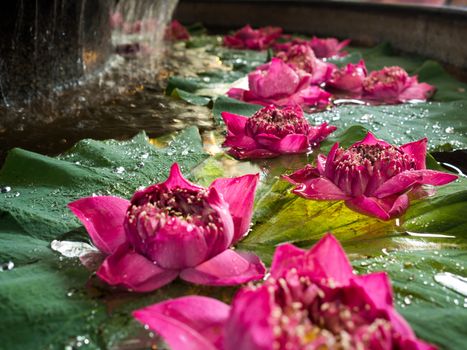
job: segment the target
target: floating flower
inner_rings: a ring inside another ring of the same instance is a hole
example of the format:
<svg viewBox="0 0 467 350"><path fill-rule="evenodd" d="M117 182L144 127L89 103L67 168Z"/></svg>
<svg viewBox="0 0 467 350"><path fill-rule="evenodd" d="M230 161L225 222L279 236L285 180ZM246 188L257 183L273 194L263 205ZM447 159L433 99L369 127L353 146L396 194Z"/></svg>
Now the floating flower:
<svg viewBox="0 0 467 350"><path fill-rule="evenodd" d="M322 200L345 200L348 207L363 214L376 217L382 220L387 220L402 215L409 206L409 195L420 196L424 193L420 190L422 185L428 185L437 186L446 184L457 179L456 175L432 170L427 170L425 165L427 138L399 146L393 146L384 141L376 139L373 134L368 133L362 141L356 143L347 149L340 148L338 143L334 144L327 157L322 154L318 155L316 168L310 165L284 178L297 186L292 192L307 199Z"/></svg>
<svg viewBox="0 0 467 350"><path fill-rule="evenodd" d="M379 101L387 103L399 103L414 100L425 101L432 96L435 90L435 87L426 83L419 83L416 76L410 77L405 70L400 67L393 66L391 67L386 67L381 70L371 72L363 82L363 98L369 100Z"/></svg>
<svg viewBox="0 0 467 350"><path fill-rule="evenodd" d="M117 285L139 292L151 291L171 282L178 276L186 281L199 284L212 285L233 285L261 278L264 274L264 266L257 256L249 253L236 251L229 248L246 234L249 228L258 176L250 175L234 178L221 178L214 181L209 188L200 187L189 182L183 177L177 164L174 164L166 181L136 192L131 200L108 196L83 198L69 204L70 209L83 223L96 247L107 256L97 272L98 276L110 285Z"/></svg>
<svg viewBox="0 0 467 350"><path fill-rule="evenodd" d="M179 21L175 20L174 19L166 29L165 34L165 39L171 41L186 40L190 39L190 35L188 31Z"/></svg>
<svg viewBox="0 0 467 350"><path fill-rule="evenodd" d="M348 64L347 66L333 72L332 78L329 80L328 85L339 90L349 92L354 97L378 103L401 103L413 100L424 101L431 97L436 88L426 83L419 83L416 76L410 77L407 72L398 66L386 67L381 70L372 72L368 74L363 60L356 64Z"/></svg>
<svg viewBox="0 0 467 350"><path fill-rule="evenodd" d="M227 152L238 159L265 158L273 157L283 154L303 153L308 151L312 147L317 145L337 128L324 123L318 126L314 126L310 125L304 116L302 109L298 106L291 106L280 109L272 105L263 108L257 112L250 118L226 112L222 112L222 116L227 127L227 136L223 146L232 148Z"/></svg>
<svg viewBox="0 0 467 350"><path fill-rule="evenodd" d="M338 57L347 55L347 53L341 50L350 43L350 39L345 40L340 42L335 38L320 38L314 37L310 40L308 40L299 38L295 38L289 41L274 44L274 51L285 51L289 50L291 46L298 45L305 45L309 47L313 50L316 57L320 59L325 58ZM282 36L283 39L289 39L288 37Z"/></svg>
<svg viewBox="0 0 467 350"><path fill-rule="evenodd" d="M248 75L249 90L237 88L232 88L226 93L229 97L248 102L260 104L266 106L273 104L277 106L298 105L305 107L323 107L329 104L330 94L326 92L317 86L311 85L311 76L300 70L296 70L285 62L278 58L273 58L270 62L259 67Z"/></svg>
<svg viewBox="0 0 467 350"><path fill-rule="evenodd" d="M417 339L407 322L398 314L393 305L393 294L387 273L375 273L364 275L355 275L342 247L332 235L328 234L307 252L290 244L279 245L274 255L270 276L262 285L245 287L236 294L231 306L209 297L189 296L163 302L135 311L134 318L160 334L173 350L284 350L351 349L410 350L434 350L433 346Z"/></svg>
<svg viewBox="0 0 467 350"><path fill-rule="evenodd" d="M341 90L345 91L356 97L361 97L363 88L363 82L367 76L367 70L364 61L360 60L359 64L354 64L350 63L345 66L339 70L334 70L331 79L327 82L327 86L329 86Z"/></svg>
<svg viewBox="0 0 467 350"><path fill-rule="evenodd" d="M321 38L313 37L310 42L310 45L314 52L317 58L328 58L338 56L344 56L348 54L341 50L350 43L350 39L347 39L340 42L335 38Z"/></svg>
<svg viewBox="0 0 467 350"><path fill-rule="evenodd" d="M246 25L232 35L228 35L224 37L224 45L231 48L240 49L262 50L266 49L272 45L277 38L279 38L282 33L282 29L278 27L272 27L270 26L257 29L253 29L250 25Z"/></svg>
<svg viewBox="0 0 467 350"><path fill-rule="evenodd" d="M287 51L280 51L276 56L295 68L303 71L311 75L310 84L320 84L329 80L335 68L335 66L317 59L313 51L309 46L303 44L291 45Z"/></svg>

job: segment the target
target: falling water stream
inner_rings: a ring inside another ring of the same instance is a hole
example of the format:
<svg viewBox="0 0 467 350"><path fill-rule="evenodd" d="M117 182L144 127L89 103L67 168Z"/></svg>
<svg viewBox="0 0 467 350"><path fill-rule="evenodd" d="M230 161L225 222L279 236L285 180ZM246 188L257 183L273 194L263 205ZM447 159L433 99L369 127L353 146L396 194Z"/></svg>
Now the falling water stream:
<svg viewBox="0 0 467 350"><path fill-rule="evenodd" d="M106 139L110 138L127 139L142 129L152 136L156 136L180 129L194 122L202 129L211 127L209 115L203 108L190 107L163 95L165 79L178 67L170 60L161 60L166 54L164 39L164 30L178 1L170 0L120 0L115 4L109 0L98 2L57 0L47 8L44 1L36 0L32 5L20 0L16 8L10 10L16 14L15 23L11 27L13 39L9 54L0 58L0 93L3 103L0 103L0 165L4 159L9 148L20 147L46 154L57 154L67 149L82 138ZM138 52L121 55L112 52L123 47L138 47ZM17 58L27 55L27 61Z"/></svg>

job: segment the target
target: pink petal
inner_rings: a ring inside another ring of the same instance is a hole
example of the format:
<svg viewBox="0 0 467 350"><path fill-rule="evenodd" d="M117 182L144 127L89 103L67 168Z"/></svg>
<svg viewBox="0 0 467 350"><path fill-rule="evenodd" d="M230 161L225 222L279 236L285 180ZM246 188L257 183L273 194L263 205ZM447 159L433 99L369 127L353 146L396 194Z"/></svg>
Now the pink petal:
<svg viewBox="0 0 467 350"><path fill-rule="evenodd" d="M382 207L381 203L378 203L377 199L370 197L361 196L346 201L346 204L349 208L365 215L376 217L382 220L389 220L390 216L388 212Z"/></svg>
<svg viewBox="0 0 467 350"><path fill-rule="evenodd" d="M236 158L241 160L246 159L256 159L273 158L278 156L279 154L270 150L261 148L259 149L245 149L233 147L227 151L227 153Z"/></svg>
<svg viewBox="0 0 467 350"><path fill-rule="evenodd" d="M244 94L246 90L239 88L232 88L227 91L227 96L231 98L243 101L245 100L244 98Z"/></svg>
<svg viewBox="0 0 467 350"><path fill-rule="evenodd" d="M366 292L373 302L377 308L387 310L392 307L393 303L393 294L392 289L388 275L384 272L378 272L365 275L359 275L354 277L355 282L361 286Z"/></svg>
<svg viewBox="0 0 467 350"><path fill-rule="evenodd" d="M291 183L295 185L307 184L309 182L316 179L316 178L320 177L320 173L319 172L316 168L309 164L307 164L304 168L300 169L293 173L289 175L282 175L282 178Z"/></svg>
<svg viewBox="0 0 467 350"><path fill-rule="evenodd" d="M188 189L202 189L202 187L196 185L190 182L185 178L181 172L179 165L175 162L171 167L169 176L167 180L163 183L168 189L171 189L177 187Z"/></svg>
<svg viewBox="0 0 467 350"><path fill-rule="evenodd" d="M311 127L310 130L308 137L309 142L311 146L315 146L319 143L326 139L328 135L335 131L338 128L335 126L329 125L325 122L318 126Z"/></svg>
<svg viewBox="0 0 467 350"><path fill-rule="evenodd" d="M310 86L299 91L295 94L295 98L293 95L291 101L299 104L304 104L308 106L315 107L323 107L327 106L330 102L330 98L332 95L317 86Z"/></svg>
<svg viewBox="0 0 467 350"><path fill-rule="evenodd" d="M106 259L97 272L97 275L103 280L110 285L121 286L125 287L137 292L147 292L155 290L169 283L175 279L178 274L178 270L167 270L161 268L143 256L135 252L130 250L126 246L121 246L115 253L106 258Z"/></svg>
<svg viewBox="0 0 467 350"><path fill-rule="evenodd" d="M361 94L363 81L367 74L366 66L362 59L358 64L354 64L350 63L344 68L334 73L331 79L328 83L331 86L337 89L349 92L357 95L357 97Z"/></svg>
<svg viewBox="0 0 467 350"><path fill-rule="evenodd" d="M308 199L323 200L345 200L349 198L342 190L331 181L324 177L320 177L308 181L304 184L299 186L293 190L293 193Z"/></svg>
<svg viewBox="0 0 467 350"><path fill-rule="evenodd" d="M325 172L327 157L322 154L319 154L316 159L316 163L319 174L324 176Z"/></svg>
<svg viewBox="0 0 467 350"><path fill-rule="evenodd" d="M410 203L408 195L404 193L397 197L392 204L392 205L389 210L389 214L391 218L400 216L401 215L408 209Z"/></svg>
<svg viewBox="0 0 467 350"><path fill-rule="evenodd" d="M315 262L316 266L321 266L321 268L312 269L310 273L314 276L316 275L330 279L341 285L347 285L350 279L354 276L352 267L340 243L332 234L328 233L305 254L312 257Z"/></svg>
<svg viewBox="0 0 467 350"><path fill-rule="evenodd" d="M180 275L182 279L196 284L220 286L231 285L235 285L263 278L265 271L264 265L258 257L251 253L239 252L228 249L220 254L196 267L183 270Z"/></svg>
<svg viewBox="0 0 467 350"><path fill-rule="evenodd" d="M248 232L250 225L253 212L254 199L259 178L259 174L253 175L252 174L234 178L220 178L215 180L210 186L210 187L214 188L222 195L224 200L229 204L229 209L234 225L234 234L232 244L234 244Z"/></svg>
<svg viewBox="0 0 467 350"><path fill-rule="evenodd" d="M429 185L438 186L443 185L456 180L458 177L455 175L438 171L430 170L409 170L400 173L386 181L373 192L375 197L382 198L408 190L411 187L415 185L421 185L425 184Z"/></svg>
<svg viewBox="0 0 467 350"><path fill-rule="evenodd" d="M191 266L195 266L209 258L209 247L203 233L196 226L189 233L186 226L178 220L174 220L173 222L166 224L163 228L159 230L154 238L146 242L147 249L145 254L164 268L171 269L182 269Z"/></svg>
<svg viewBox="0 0 467 350"><path fill-rule="evenodd" d="M290 269L299 267L299 266L303 265L303 261L305 257L305 251L293 245L293 244L286 243L278 246L275 250L272 262L270 271L272 277L276 279L285 275Z"/></svg>
<svg viewBox="0 0 467 350"><path fill-rule="evenodd" d="M249 90L254 94L264 99L274 98L280 96L293 94L296 90L300 82L300 78L294 70L280 59L272 58L272 60L264 70L256 70L248 75L249 85Z"/></svg>
<svg viewBox="0 0 467 350"><path fill-rule="evenodd" d="M138 310L133 313L134 317L143 324L148 326L162 336L166 342L170 345L173 350L182 349L180 350L193 349L195 344L200 349L219 349L222 339L222 333L224 324L229 316L230 306L215 299L199 296L189 296L163 302Z"/></svg>
<svg viewBox="0 0 467 350"><path fill-rule="evenodd" d="M395 332L399 333L402 337L412 338L416 337L413 331L407 321L392 307L387 309L388 315L392 326ZM404 346L403 349L405 349Z"/></svg>
<svg viewBox="0 0 467 350"><path fill-rule="evenodd" d="M232 136L237 135L244 135L245 133L245 128L248 118L242 116L227 112L222 112L221 115L226 125L228 133L232 135Z"/></svg>
<svg viewBox="0 0 467 350"><path fill-rule="evenodd" d="M404 151L404 153L408 154L414 158L416 166L416 170L421 170L426 168L426 153L428 138L423 138L423 139L413 142L405 144L399 147Z"/></svg>
<svg viewBox="0 0 467 350"><path fill-rule="evenodd" d="M426 83L418 83L417 78L413 76L409 86L401 92L398 98L399 102L404 102L412 100L420 100L424 101L431 97L435 91L435 87Z"/></svg>
<svg viewBox="0 0 467 350"><path fill-rule="evenodd" d="M303 153L307 151L309 147L308 137L304 135L298 134L290 134L283 137L277 146L277 151L283 154L292 153Z"/></svg>
<svg viewBox="0 0 467 350"><path fill-rule="evenodd" d="M334 178L335 171L334 168L335 168L334 163L333 165L337 153L339 149L339 144L337 141L332 147L329 152L326 158L325 168L324 166L325 173L324 175L328 178Z"/></svg>
<svg viewBox="0 0 467 350"><path fill-rule="evenodd" d="M256 141L265 148L270 149L274 152L280 154L286 154L303 153L307 151L309 147L308 136L301 134L290 134L285 136L281 139L276 136L272 135L264 134L260 134L256 136Z"/></svg>
<svg viewBox="0 0 467 350"><path fill-rule="evenodd" d="M366 145L379 145L390 146L390 144L382 140L378 139L370 132L368 132L364 139L361 141L357 142L351 146Z"/></svg>
<svg viewBox="0 0 467 350"><path fill-rule="evenodd" d="M106 254L113 254L119 246L126 242L126 235L123 224L126 212L130 204L128 200L117 197L107 196L100 196L98 197L91 197L83 198L68 204L71 211L75 214L85 227L89 234L95 246L101 251Z"/></svg>
<svg viewBox="0 0 467 350"><path fill-rule="evenodd" d="M272 311L272 300L267 288L261 287L256 290L241 289L235 297L232 303L231 313L226 323L224 341L224 350L272 350L274 338L272 327L270 322Z"/></svg>

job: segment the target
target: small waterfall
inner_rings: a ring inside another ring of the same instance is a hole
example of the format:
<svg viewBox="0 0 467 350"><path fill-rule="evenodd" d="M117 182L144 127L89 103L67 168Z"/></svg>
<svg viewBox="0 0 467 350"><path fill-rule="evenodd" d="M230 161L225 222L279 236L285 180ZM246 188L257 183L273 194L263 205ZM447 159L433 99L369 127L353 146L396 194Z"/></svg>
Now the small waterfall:
<svg viewBox="0 0 467 350"><path fill-rule="evenodd" d="M154 74L163 49L163 41L165 26L170 19L177 2L176 0L55 0L40 0L30 1L0 1L0 34L4 39L0 41L0 114L7 113L14 119L16 113L8 113L11 108L21 109L28 108L35 112L37 105L47 105L49 109L57 109L62 103L55 101L65 94L87 95L79 91L87 88L88 84L99 82L100 87L118 86L124 82L134 81ZM133 60L121 71L113 75L104 71L110 67L114 68L118 59L113 54L114 46L133 45L139 49L138 60ZM76 103L73 102L65 108L69 112ZM112 20L120 18L118 23ZM104 94L112 93L107 90ZM77 100L83 100L82 96Z"/></svg>

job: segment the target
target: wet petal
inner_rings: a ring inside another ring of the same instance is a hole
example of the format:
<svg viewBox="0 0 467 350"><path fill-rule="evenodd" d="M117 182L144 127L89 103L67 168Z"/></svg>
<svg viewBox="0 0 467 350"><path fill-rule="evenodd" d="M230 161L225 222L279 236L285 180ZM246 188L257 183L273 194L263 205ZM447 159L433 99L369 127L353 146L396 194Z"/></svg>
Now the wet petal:
<svg viewBox="0 0 467 350"><path fill-rule="evenodd" d="M325 122L318 126L314 126L310 128L310 131L308 135L308 139L311 146L315 146L319 143L326 139L329 134L333 133L337 128L338 127L331 125L327 125L329 124Z"/></svg>
<svg viewBox="0 0 467 350"><path fill-rule="evenodd" d="M234 99L242 101L244 101L244 94L246 91L246 90L239 88L232 88L227 91L227 96Z"/></svg>
<svg viewBox="0 0 467 350"><path fill-rule="evenodd" d="M293 193L308 199L325 200L344 200L348 198L348 197L341 189L328 179L323 177L320 177L306 182L306 184L301 185L294 189Z"/></svg>
<svg viewBox="0 0 467 350"><path fill-rule="evenodd" d="M270 271L273 278L278 278L284 275L292 268L296 268L303 264L303 260L305 255L305 251L293 245L293 244L286 243L278 246L275 250L272 262Z"/></svg>
<svg viewBox="0 0 467 350"><path fill-rule="evenodd" d="M388 212L382 207L381 203L378 202L376 198L361 196L346 201L346 205L351 209L361 213L365 215L376 217L382 220L389 220L390 216Z"/></svg>
<svg viewBox="0 0 467 350"><path fill-rule="evenodd" d="M416 170L414 171L404 171L391 178L374 191L374 196L381 198L406 191L412 186L425 184L429 185L438 186L443 185L456 180L458 177L455 175L443 172L431 170Z"/></svg>
<svg viewBox="0 0 467 350"><path fill-rule="evenodd" d="M278 154L287 154L302 153L306 152L309 147L309 144L307 136L302 134L289 134L282 138L282 139L274 135L264 134L260 134L256 136L257 142L264 148L269 149Z"/></svg>
<svg viewBox="0 0 467 350"><path fill-rule="evenodd" d="M185 280L196 284L222 286L229 285L235 285L263 278L265 271L264 265L257 256L251 253L235 251L228 249L220 254L194 268L185 269L181 272L180 277Z"/></svg>
<svg viewBox="0 0 467 350"><path fill-rule="evenodd" d="M307 151L310 145L309 144L307 136L299 134L290 134L282 138L276 146L276 150L281 153L285 154L290 153L303 153Z"/></svg>
<svg viewBox="0 0 467 350"><path fill-rule="evenodd" d="M189 296L163 302L138 310L133 313L134 317L143 324L148 326L162 336L167 343L175 350L198 349L193 347L195 345L203 350L212 348L217 350L222 340L223 326L229 315L230 307L216 299L199 296Z"/></svg>
<svg viewBox="0 0 467 350"><path fill-rule="evenodd" d="M361 141L357 142L353 145L351 146L364 145L379 145L390 146L390 144L383 140L378 139L370 132L368 132L364 139Z"/></svg>
<svg viewBox="0 0 467 350"><path fill-rule="evenodd" d="M407 194L402 194L399 196L397 196L389 210L389 214L391 218L400 216L401 215L408 209L410 203L409 198Z"/></svg>
<svg viewBox="0 0 467 350"><path fill-rule="evenodd" d="M293 173L289 175L282 175L282 178L291 183L295 185L307 184L309 182L316 179L320 176L320 174L316 168L309 164L307 164L304 168L300 169Z"/></svg>
<svg viewBox="0 0 467 350"><path fill-rule="evenodd" d="M247 159L256 159L273 158L278 156L279 154L270 150L261 148L259 149L251 149L247 150L247 149L233 147L226 152L235 158L240 160Z"/></svg>
<svg viewBox="0 0 467 350"><path fill-rule="evenodd" d="M232 244L236 243L240 239L248 232L250 225L253 212L254 199L259 178L258 174L254 175L249 175L233 178L218 178L209 186L216 189L222 195L224 200L229 204L229 209L234 225L234 236Z"/></svg>
<svg viewBox="0 0 467 350"><path fill-rule="evenodd" d="M243 289L239 291L233 301L231 314L226 324L224 347L225 350L271 350L274 339L272 328L269 321L272 310L272 301L267 288L260 288L254 291Z"/></svg>
<svg viewBox="0 0 467 350"><path fill-rule="evenodd" d="M228 135L236 135L240 136L245 134L245 128L247 120L247 118L246 117L227 112L222 112L221 115L226 125L227 129Z"/></svg>
<svg viewBox="0 0 467 350"><path fill-rule="evenodd" d="M300 82L300 78L294 70L280 59L273 58L268 65L261 69L256 70L248 75L249 85L249 90L254 94L264 99L270 99L279 96L290 95L295 92Z"/></svg>
<svg viewBox="0 0 467 350"><path fill-rule="evenodd" d="M122 286L137 292L147 292L155 290L173 281L178 276L178 271L174 270L166 270L156 265L145 257L131 250L122 245L115 253L107 257L97 272L97 275L108 284L118 286Z"/></svg>
<svg viewBox="0 0 467 350"><path fill-rule="evenodd" d="M317 167L318 170L320 175L324 176L326 167L326 163L327 159L325 155L319 154L316 159L316 163Z"/></svg>
<svg viewBox="0 0 467 350"><path fill-rule="evenodd" d="M400 102L404 102L412 100L426 100L431 97L434 93L436 89L435 87L426 83L418 83L417 78L412 76L409 86L401 92L398 99Z"/></svg>
<svg viewBox="0 0 467 350"><path fill-rule="evenodd" d="M157 262L161 267L169 269L181 269L197 265L209 258L210 250L212 247L208 244L203 229L196 226L178 218L169 218L163 227L159 228L156 235L146 239L145 246L146 250L144 254L152 260ZM230 242L227 242L223 248L224 250Z"/></svg>
<svg viewBox="0 0 467 350"><path fill-rule="evenodd" d="M413 142L405 144L400 147L404 152L410 155L414 158L417 170L421 170L426 168L425 161L426 163L426 156L427 142L428 142L427 138L423 138L423 139Z"/></svg>
<svg viewBox="0 0 467 350"><path fill-rule="evenodd" d="M346 285L348 282L354 275L352 271L352 267L340 243L333 235L328 233L315 245L305 254L311 257L315 262L315 266L321 266L321 269L316 268L311 270L312 275L320 274L321 276L332 280L342 285Z"/></svg>
<svg viewBox="0 0 467 350"><path fill-rule="evenodd" d="M334 178L335 170L335 165L333 164L337 153L339 149L339 144L337 141L332 147L329 152L326 158L325 168L325 176L330 179Z"/></svg>
<svg viewBox="0 0 467 350"><path fill-rule="evenodd" d="M384 272L371 273L371 274L355 276L355 282L361 286L372 300L377 308L383 309L387 309L393 305L393 294L392 289L388 275Z"/></svg>
<svg viewBox="0 0 467 350"><path fill-rule="evenodd" d="M171 167L169 176L167 180L163 183L168 189L171 189L177 187L188 189L201 189L202 187L196 185L190 182L185 178L181 172L179 165L175 162Z"/></svg>
<svg viewBox="0 0 467 350"><path fill-rule="evenodd" d="M121 245L126 242L126 235L123 224L126 212L130 204L128 200L117 197L107 196L100 196L96 197L91 197L83 198L68 204L71 211L75 214L85 227L89 234L95 246L104 253L111 254Z"/></svg>

